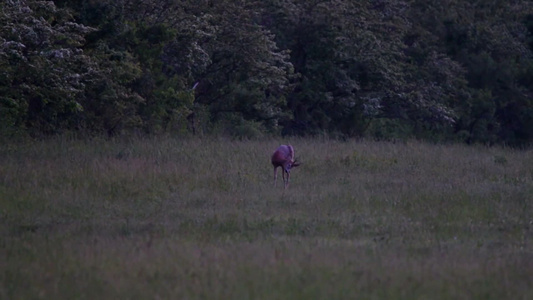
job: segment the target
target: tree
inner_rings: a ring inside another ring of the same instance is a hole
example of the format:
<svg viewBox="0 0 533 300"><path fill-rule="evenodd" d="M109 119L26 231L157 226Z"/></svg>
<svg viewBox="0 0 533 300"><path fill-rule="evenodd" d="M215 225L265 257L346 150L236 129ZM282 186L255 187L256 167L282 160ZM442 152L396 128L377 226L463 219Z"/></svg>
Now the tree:
<svg viewBox="0 0 533 300"><path fill-rule="evenodd" d="M35 134L51 134L67 130L82 130L112 135L133 129L151 133L169 132L222 133L240 136L257 136L266 133L307 134L326 133L342 137L367 136L382 138L409 137L462 140L471 143L502 143L526 146L533 138L533 5L528 0L488 1L449 0L438 2L407 0L351 1L347 0L219 0L147 0L61 1L10 0L0 3L0 130L4 132L25 131Z"/></svg>
<svg viewBox="0 0 533 300"><path fill-rule="evenodd" d="M418 29L424 34L417 42L423 41L423 50L431 47L450 58L454 63L462 67L465 73L466 87L459 90L456 101L452 102L452 106L457 113L457 120L454 131L467 142L523 144L532 138L532 86L526 78L531 72L533 54L527 44L531 32L526 26L528 16L533 15L533 7L529 1L450 1L437 2L412 1L410 19L416 22Z"/></svg>
<svg viewBox="0 0 533 300"><path fill-rule="evenodd" d="M259 13L256 9L260 3L255 1L217 1L208 3L198 15L200 19L205 20L205 26L210 33L197 43L208 55L209 59L203 70L199 70L193 75L199 83L199 91L197 95L197 105L208 109L213 122L232 127L257 124L267 130L274 131L278 130L278 122L287 117L285 113L285 96L290 88L289 81L293 73L293 67L289 60L288 51L279 50L274 41L274 37L269 31L259 24Z"/></svg>
<svg viewBox="0 0 533 300"><path fill-rule="evenodd" d="M442 73L442 82L427 79L416 72L417 66L406 53L405 37L412 28L406 14L408 5L405 1L304 1L295 0L291 1L269 1L265 6L266 16L263 22L272 26L280 46L291 50L291 60L301 77L288 101L295 118L288 132L299 133L310 133L322 131L337 132L349 136L362 136L373 121L380 119L396 119L411 123L426 122L433 124L449 124L453 122L454 115L447 102L451 96L446 86L456 82L450 80L450 72L462 72L454 63L436 53L429 60L421 62L429 73L437 61L446 63L448 67Z"/></svg>
<svg viewBox="0 0 533 300"><path fill-rule="evenodd" d="M253 5L228 1L211 2L207 1L145 1L124 0L95 4L94 8L88 5L80 18L93 20L93 9L106 11L96 22L103 32L96 35L96 42L88 46L97 56L102 44L111 51L128 54L139 66L140 74L133 77L133 83L126 84L142 99L138 106L143 128L150 132L175 130L177 125L183 131L184 121L189 120L190 128L201 128L211 131L215 122L226 131L248 124L261 130L277 130L278 119L283 118L284 96L289 86L288 82L292 69L286 52L278 50L270 33L257 24ZM113 28L113 32L105 33L106 28ZM114 25L105 25L108 21ZM193 91L192 86L198 87Z"/></svg>
<svg viewBox="0 0 533 300"><path fill-rule="evenodd" d="M27 129L33 133L53 133L71 127L75 122L75 116L85 108L77 101L77 96L84 91L84 81L91 73L92 61L81 48L85 35L93 31L93 28L74 22L69 10L57 8L53 2L17 0L9 0L0 4L0 65L2 71L0 77L0 111L2 118L0 125L2 132Z"/></svg>

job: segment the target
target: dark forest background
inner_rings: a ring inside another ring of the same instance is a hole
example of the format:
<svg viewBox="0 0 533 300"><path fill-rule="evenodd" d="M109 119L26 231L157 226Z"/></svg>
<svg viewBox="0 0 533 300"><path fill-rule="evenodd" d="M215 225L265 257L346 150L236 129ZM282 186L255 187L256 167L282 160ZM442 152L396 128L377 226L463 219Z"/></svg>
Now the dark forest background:
<svg viewBox="0 0 533 300"><path fill-rule="evenodd" d="M398 0L355 1L351 0L100 0L48 1L4 0L0 4L0 136L43 136L74 132L83 135L118 135L133 132L148 134L226 134L241 138L252 138L267 135L324 135L342 138L365 137L384 139L418 138L427 140L527 146L533 142L533 2L528 0L446 0L442 1Z"/></svg>

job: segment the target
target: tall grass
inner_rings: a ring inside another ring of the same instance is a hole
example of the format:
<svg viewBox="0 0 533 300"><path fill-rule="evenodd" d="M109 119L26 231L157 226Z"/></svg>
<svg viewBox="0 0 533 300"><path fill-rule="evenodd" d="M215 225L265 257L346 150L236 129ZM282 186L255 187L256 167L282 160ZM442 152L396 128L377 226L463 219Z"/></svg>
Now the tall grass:
<svg viewBox="0 0 533 300"><path fill-rule="evenodd" d="M403 143L298 139L285 140L237 141L222 139L181 139L165 138L79 141L59 138L54 140L0 145L0 299L355 299L533 299L533 151L458 145L433 145L415 141ZM286 142L292 143L302 165L292 171L290 188L284 190L281 182L274 188L269 156L278 145Z"/></svg>

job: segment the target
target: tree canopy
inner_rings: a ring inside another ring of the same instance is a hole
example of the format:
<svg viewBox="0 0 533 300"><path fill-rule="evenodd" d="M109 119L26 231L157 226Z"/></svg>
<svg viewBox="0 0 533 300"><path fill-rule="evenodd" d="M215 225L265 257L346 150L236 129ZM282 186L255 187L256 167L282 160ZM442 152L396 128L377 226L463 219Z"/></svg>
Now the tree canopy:
<svg viewBox="0 0 533 300"><path fill-rule="evenodd" d="M405 138L412 137L436 140L452 140L473 143L501 143L519 146L530 145L533 139L533 3L527 0L468 1L464 0L431 1L407 0L354 1L346 0L199 0L146 0L59 1L5 0L0 5L0 135L7 136L26 134L41 136L69 131L114 135L134 130L148 133L205 134L228 134L240 137L256 137L265 134L313 135L322 134L343 137Z"/></svg>

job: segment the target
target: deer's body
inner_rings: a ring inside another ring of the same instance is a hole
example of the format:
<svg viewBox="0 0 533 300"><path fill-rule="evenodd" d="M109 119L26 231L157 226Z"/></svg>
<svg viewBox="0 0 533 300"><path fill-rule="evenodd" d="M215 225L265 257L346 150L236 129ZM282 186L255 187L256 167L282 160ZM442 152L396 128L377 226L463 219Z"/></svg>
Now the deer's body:
<svg viewBox="0 0 533 300"><path fill-rule="evenodd" d="M290 145L280 145L273 154L271 160L272 164L274 168L274 185L276 185L277 177L277 168L280 167L282 168L282 173L285 189L289 185L290 173L291 168L299 166L299 164L295 159L294 152L294 148Z"/></svg>

